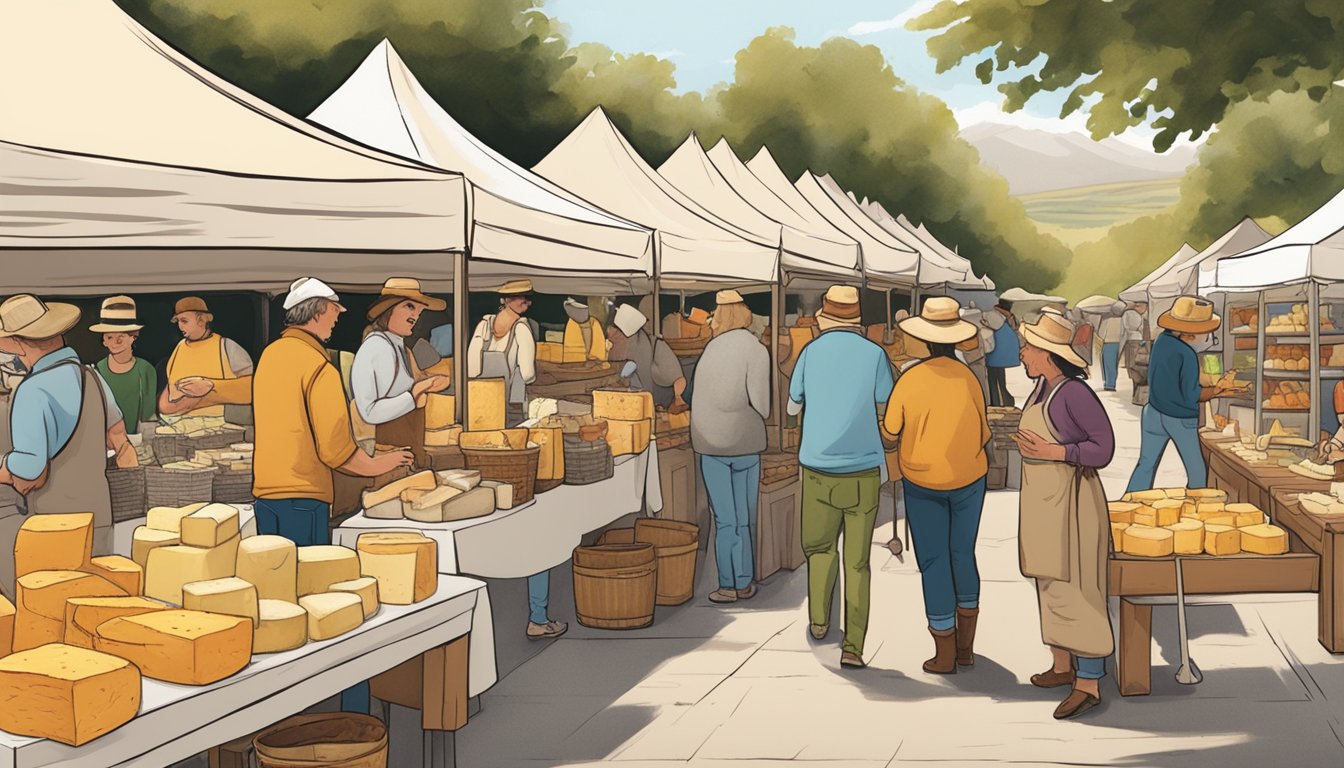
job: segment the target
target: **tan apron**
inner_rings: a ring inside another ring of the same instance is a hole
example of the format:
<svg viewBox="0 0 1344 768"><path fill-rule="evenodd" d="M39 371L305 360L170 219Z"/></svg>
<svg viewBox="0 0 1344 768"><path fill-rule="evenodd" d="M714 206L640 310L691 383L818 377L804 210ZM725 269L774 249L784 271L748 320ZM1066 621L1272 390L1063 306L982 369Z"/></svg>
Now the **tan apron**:
<svg viewBox="0 0 1344 768"><path fill-rule="evenodd" d="M1083 657L1098 658L1110 655L1114 649L1107 600L1107 574L1110 543L1109 520L1104 489L1096 471L1062 462L1023 459L1021 484L1019 538L1021 573L1037 581L1043 643ZM1058 436L1049 420L1048 407L1064 381L1048 395L1043 403L1029 405L1023 413L1020 429L1038 434L1052 444L1058 444Z"/></svg>
<svg viewBox="0 0 1344 768"><path fill-rule="evenodd" d="M420 468L429 468L429 459L425 447L425 409L416 406L408 413L387 423L374 426L376 443L394 447L409 447L415 456L416 466ZM410 361L409 352L403 345L397 359L398 366L403 366L413 381L418 380L417 371ZM395 350L398 346L393 344Z"/></svg>

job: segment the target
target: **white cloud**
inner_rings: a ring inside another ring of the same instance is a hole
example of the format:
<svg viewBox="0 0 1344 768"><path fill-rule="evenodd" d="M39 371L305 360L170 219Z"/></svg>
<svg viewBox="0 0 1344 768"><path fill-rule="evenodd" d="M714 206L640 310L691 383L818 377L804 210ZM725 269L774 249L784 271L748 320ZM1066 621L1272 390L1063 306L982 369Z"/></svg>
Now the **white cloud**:
<svg viewBox="0 0 1344 768"><path fill-rule="evenodd" d="M899 15L886 20L862 21L851 26L848 30L848 34L856 36L862 36L894 30L903 30L910 21L927 12L937 5L940 0L918 0L913 5Z"/></svg>

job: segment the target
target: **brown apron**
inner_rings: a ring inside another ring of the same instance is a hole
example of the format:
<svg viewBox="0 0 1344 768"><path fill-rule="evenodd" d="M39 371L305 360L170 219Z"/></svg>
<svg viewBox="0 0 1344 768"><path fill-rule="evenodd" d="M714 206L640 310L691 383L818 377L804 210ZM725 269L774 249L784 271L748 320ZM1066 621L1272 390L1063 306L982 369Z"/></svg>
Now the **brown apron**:
<svg viewBox="0 0 1344 768"><path fill-rule="evenodd" d="M416 466L420 468L429 468L429 458L425 448L425 410L417 406L408 413L389 422L375 426L375 440L379 444L395 447L409 447L415 456ZM401 347L402 354L398 355L398 365L404 365L413 380L418 380L417 370L410 361L409 350Z"/></svg>
<svg viewBox="0 0 1344 768"><path fill-rule="evenodd" d="M1107 603L1107 573L1110 542L1108 513L1104 489L1095 471L1061 462L1023 459L1021 484L1019 538L1021 573L1037 581L1043 643L1089 658L1106 657L1113 652L1113 638ZM1051 391L1043 403L1030 404L1023 413L1020 429L1036 433L1055 445L1060 440L1048 417L1049 404L1064 382Z"/></svg>

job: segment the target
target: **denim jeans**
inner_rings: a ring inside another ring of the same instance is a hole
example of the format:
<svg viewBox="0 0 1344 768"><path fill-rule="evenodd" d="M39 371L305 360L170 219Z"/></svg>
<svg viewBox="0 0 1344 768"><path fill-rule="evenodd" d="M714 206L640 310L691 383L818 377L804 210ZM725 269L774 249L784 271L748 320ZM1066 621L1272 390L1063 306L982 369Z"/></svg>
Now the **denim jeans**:
<svg viewBox="0 0 1344 768"><path fill-rule="evenodd" d="M289 539L299 546L330 545L330 504L316 499L257 499L254 506L258 533L264 535L276 535ZM369 714L370 709L370 690L368 682L362 682L341 692L341 711Z"/></svg>
<svg viewBox="0 0 1344 768"><path fill-rule="evenodd" d="M529 609L529 622L537 624L547 624L549 620L548 610L550 579L548 570L528 577L527 581Z"/></svg>
<svg viewBox="0 0 1344 768"><path fill-rule="evenodd" d="M724 457L702 455L699 460L715 523L715 554L720 588L728 590L747 589L754 579L754 548L758 511L758 496L761 472L761 464L759 455Z"/></svg>
<svg viewBox="0 0 1344 768"><path fill-rule="evenodd" d="M975 553L975 548L986 491L986 478L982 477L971 485L951 491L941 491L924 488L903 479L907 518L910 523L913 548L921 574L927 619L931 628L940 632L955 628L957 607L968 609L977 608L980 594L980 579Z"/></svg>
<svg viewBox="0 0 1344 768"><path fill-rule="evenodd" d="M1125 492L1152 489L1156 472L1168 442L1173 442L1184 465L1187 475L1187 488L1201 488L1207 485L1207 467L1201 451L1198 435L1198 418L1185 419L1168 416L1158 411L1150 405L1146 405L1142 412L1140 457Z"/></svg>
<svg viewBox="0 0 1344 768"><path fill-rule="evenodd" d="M1104 386L1107 391L1114 391L1117 387L1120 349L1120 343L1105 343L1102 347L1102 357Z"/></svg>
<svg viewBox="0 0 1344 768"><path fill-rule="evenodd" d="M1106 664L1106 658L1088 658L1075 656L1076 668L1076 675L1079 679L1094 680L1099 680L1105 676Z"/></svg>
<svg viewBox="0 0 1344 768"><path fill-rule="evenodd" d="M988 374L989 404L994 407L1015 407L1015 401L1006 384L1006 368L989 366Z"/></svg>

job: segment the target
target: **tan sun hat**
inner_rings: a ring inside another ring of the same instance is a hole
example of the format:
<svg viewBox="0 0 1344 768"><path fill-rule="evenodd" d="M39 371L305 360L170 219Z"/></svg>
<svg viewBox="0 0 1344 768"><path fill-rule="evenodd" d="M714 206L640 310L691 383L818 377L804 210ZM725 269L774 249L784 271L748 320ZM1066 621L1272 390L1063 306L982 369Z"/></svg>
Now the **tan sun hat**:
<svg viewBox="0 0 1344 768"><path fill-rule="evenodd" d="M441 311L447 307L446 301L426 295L422 290L419 281L413 278L392 277L386 280L380 293L380 298L368 309L367 318L371 320L376 318L403 300L409 300L424 305L431 311Z"/></svg>
<svg viewBox="0 0 1344 768"><path fill-rule="evenodd" d="M903 332L928 343L941 344L959 344L975 337L977 333L976 325L961 319L960 306L956 299L949 297L930 297L925 302L919 316L901 321L900 326Z"/></svg>
<svg viewBox="0 0 1344 768"><path fill-rule="evenodd" d="M49 304L30 294L18 294L0 303L0 338L18 337L23 339L42 340L62 335L72 329L80 319L80 310L73 305L53 302Z"/></svg>
<svg viewBox="0 0 1344 768"><path fill-rule="evenodd" d="M209 316L209 320L214 318L203 298L193 296L189 296L177 301L174 310L174 314L171 321L175 323L181 315L187 312L198 312Z"/></svg>
<svg viewBox="0 0 1344 768"><path fill-rule="evenodd" d="M739 303L744 303L744 299L740 293L735 290L730 289L718 291L716 295L716 304L720 306Z"/></svg>
<svg viewBox="0 0 1344 768"><path fill-rule="evenodd" d="M533 286L530 280L526 279L508 281L496 291L502 297L522 296L533 293Z"/></svg>
<svg viewBox="0 0 1344 768"><path fill-rule="evenodd" d="M1081 368L1087 369L1087 364L1071 345L1075 332L1075 326L1059 314L1044 313L1035 324L1026 325L1022 327L1023 338L1029 345L1054 354Z"/></svg>
<svg viewBox="0 0 1344 768"><path fill-rule="evenodd" d="M131 297L122 295L107 298L101 303L99 322L88 329L95 333L122 333L138 331L143 329L143 325L138 322L136 303Z"/></svg>
<svg viewBox="0 0 1344 768"><path fill-rule="evenodd" d="M861 309L858 289L851 286L835 285L829 288L823 298L822 307L816 314L818 325L822 331L838 327L857 327L861 325Z"/></svg>
<svg viewBox="0 0 1344 768"><path fill-rule="evenodd" d="M1159 316L1157 323L1162 328L1180 333L1200 334L1212 332L1220 327L1221 319L1214 311L1214 306L1212 302L1204 298L1192 296L1181 296L1175 300L1173 307Z"/></svg>

